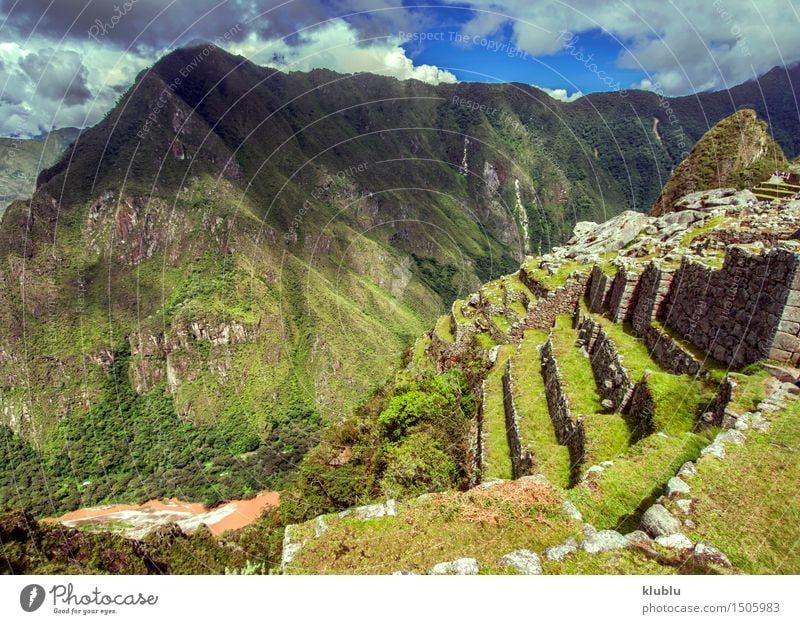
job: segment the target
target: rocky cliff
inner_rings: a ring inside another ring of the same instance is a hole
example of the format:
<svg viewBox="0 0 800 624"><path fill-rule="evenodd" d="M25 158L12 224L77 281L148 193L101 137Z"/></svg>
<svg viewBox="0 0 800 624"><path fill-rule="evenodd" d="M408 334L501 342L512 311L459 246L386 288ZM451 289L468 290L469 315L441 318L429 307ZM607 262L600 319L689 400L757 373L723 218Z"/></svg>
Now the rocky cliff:
<svg viewBox="0 0 800 624"><path fill-rule="evenodd" d="M733 187L739 189L752 187L770 177L773 171L782 170L787 162L783 152L770 135L767 124L758 118L753 110L743 109L721 121L704 135L695 145L687 157L678 165L653 206L651 214L658 216L676 209L675 205L678 199L690 193L723 187Z"/></svg>

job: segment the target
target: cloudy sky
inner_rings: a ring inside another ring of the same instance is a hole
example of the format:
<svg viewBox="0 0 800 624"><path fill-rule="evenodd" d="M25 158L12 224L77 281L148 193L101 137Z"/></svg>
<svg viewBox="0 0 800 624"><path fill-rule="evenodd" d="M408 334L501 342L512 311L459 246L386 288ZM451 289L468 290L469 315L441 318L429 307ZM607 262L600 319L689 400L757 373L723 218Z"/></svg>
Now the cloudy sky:
<svg viewBox="0 0 800 624"><path fill-rule="evenodd" d="M537 85L561 100L596 91L641 88L677 95L729 87L761 74L775 66L800 62L800 9L794 0L615 0L539 0L0 0L0 136L31 136L54 127L94 125L140 72L168 51L185 44L227 37L223 47L259 63L296 71L324 67L344 72L364 71L431 82L480 81L516 81Z"/></svg>

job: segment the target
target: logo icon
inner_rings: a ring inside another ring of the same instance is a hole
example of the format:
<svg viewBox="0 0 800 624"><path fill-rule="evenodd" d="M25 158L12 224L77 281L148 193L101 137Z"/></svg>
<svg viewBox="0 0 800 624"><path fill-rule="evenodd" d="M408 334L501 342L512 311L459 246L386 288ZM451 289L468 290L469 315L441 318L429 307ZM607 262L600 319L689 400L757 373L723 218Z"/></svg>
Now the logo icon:
<svg viewBox="0 0 800 624"><path fill-rule="evenodd" d="M43 587L37 584L31 584L23 588L20 594L20 604L23 610L27 612L34 612L42 606L45 598L45 591Z"/></svg>

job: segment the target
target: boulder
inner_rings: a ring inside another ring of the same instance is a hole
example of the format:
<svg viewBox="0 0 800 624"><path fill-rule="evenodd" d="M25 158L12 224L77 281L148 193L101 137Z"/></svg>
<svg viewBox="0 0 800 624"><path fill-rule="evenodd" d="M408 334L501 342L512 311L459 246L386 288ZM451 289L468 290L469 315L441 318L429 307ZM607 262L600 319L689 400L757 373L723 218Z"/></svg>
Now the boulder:
<svg viewBox="0 0 800 624"><path fill-rule="evenodd" d="M581 513L575 505L570 500L565 500L562 504L562 508L567 515L571 518L579 522L583 522L583 518Z"/></svg>
<svg viewBox="0 0 800 624"><path fill-rule="evenodd" d="M479 564L477 560L473 558L461 558L456 560L447 562L437 563L429 570L429 574L434 575L475 575L479 573Z"/></svg>
<svg viewBox="0 0 800 624"><path fill-rule="evenodd" d="M361 520L368 520L380 518L386 516L386 510L383 504L374 504L372 505L368 505L355 508L353 511L355 518Z"/></svg>
<svg viewBox="0 0 800 624"><path fill-rule="evenodd" d="M663 535L655 538L656 543L666 548L686 550L693 548L693 544L690 539L681 533L675 533L670 535Z"/></svg>
<svg viewBox="0 0 800 624"><path fill-rule="evenodd" d="M626 547L631 548L651 548L653 539L643 531L637 530L625 535Z"/></svg>
<svg viewBox="0 0 800 624"><path fill-rule="evenodd" d="M640 524L641 529L654 538L659 536L668 535L679 532L681 524L666 508L659 504L655 504L646 510L641 519Z"/></svg>
<svg viewBox="0 0 800 624"><path fill-rule="evenodd" d="M534 552L529 550L521 549L507 554L501 557L498 561L498 565L515 568L519 573L527 575L537 575L542 573L541 561L538 555Z"/></svg>
<svg viewBox="0 0 800 624"><path fill-rule="evenodd" d="M690 494L691 488L681 478L677 477L673 477L669 479L666 488L666 496L669 497L674 495L683 494Z"/></svg>
<svg viewBox="0 0 800 624"><path fill-rule="evenodd" d="M580 546L588 553L593 554L608 550L626 548L628 544L627 539L617 531L611 530L600 530L585 539Z"/></svg>
<svg viewBox="0 0 800 624"><path fill-rule="evenodd" d="M725 567L732 567L730 560L720 551L716 548L704 542L698 542L695 546L693 553L693 558L700 561Z"/></svg>
<svg viewBox="0 0 800 624"><path fill-rule="evenodd" d="M576 236L568 255L572 257L577 257L589 254L600 254L611 251L617 251L623 248L635 239L643 229L649 225L651 218L642 213L628 210L601 224L590 224L583 222L576 225Z"/></svg>
<svg viewBox="0 0 800 624"><path fill-rule="evenodd" d="M576 551L579 546L574 537L571 537L559 545L548 548L543 551L544 556L551 560L561 562L569 555Z"/></svg>

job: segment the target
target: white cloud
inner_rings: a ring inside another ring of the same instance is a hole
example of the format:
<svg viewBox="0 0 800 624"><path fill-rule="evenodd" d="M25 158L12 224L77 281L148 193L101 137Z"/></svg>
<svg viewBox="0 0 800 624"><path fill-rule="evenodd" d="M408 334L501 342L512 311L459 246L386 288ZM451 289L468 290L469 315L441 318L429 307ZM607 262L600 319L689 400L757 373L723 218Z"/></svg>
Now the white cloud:
<svg viewBox="0 0 800 624"><path fill-rule="evenodd" d="M121 88L127 88L133 81L137 73L156 60L93 45L89 40L82 42L73 41L62 47L53 48L53 41L39 37L34 37L23 44L6 42L0 46L0 136L32 136L56 128L69 126L84 127L97 123L115 102Z"/></svg>
<svg viewBox="0 0 800 624"><path fill-rule="evenodd" d="M306 34L299 44L289 46L283 39L261 40L252 34L242 42L228 45L230 51L250 58L253 62L276 67L285 71L307 70L322 67L345 73L367 72L403 79L416 79L433 84L458 82L451 72L429 65L415 65L395 40L381 38L361 43L355 30L343 20L335 20Z"/></svg>
<svg viewBox="0 0 800 624"><path fill-rule="evenodd" d="M564 40L558 37L565 30L578 35L599 29L618 39L624 47L616 63L621 67L645 71L650 85L660 84L664 94L673 95L730 87L760 75L777 65L786 65L800 60L800 39L797 35L799 12L792 4L771 0L713 0L704 3L693 0L623 0L607 3L590 0L566 0L562 2L532 2L528 0L470 0L469 5L489 12L468 24L468 32L487 35L497 32L499 18L491 19L491 15L513 15L515 19L504 19L513 32L514 44L533 55L550 55L563 49ZM462 0L445 0L460 5ZM588 45L588 38L583 37L582 44Z"/></svg>
<svg viewBox="0 0 800 624"><path fill-rule="evenodd" d="M552 98L559 101L566 102L571 102L576 100L584 95L581 91L576 91L569 95L566 89L560 88L553 89L536 85L531 85L534 87L544 92Z"/></svg>

